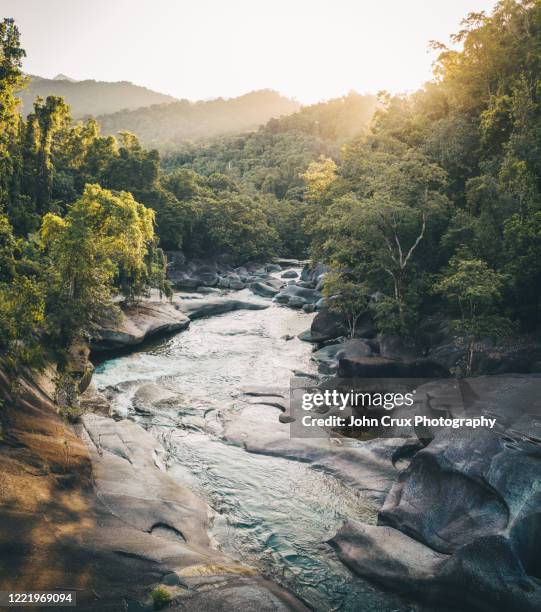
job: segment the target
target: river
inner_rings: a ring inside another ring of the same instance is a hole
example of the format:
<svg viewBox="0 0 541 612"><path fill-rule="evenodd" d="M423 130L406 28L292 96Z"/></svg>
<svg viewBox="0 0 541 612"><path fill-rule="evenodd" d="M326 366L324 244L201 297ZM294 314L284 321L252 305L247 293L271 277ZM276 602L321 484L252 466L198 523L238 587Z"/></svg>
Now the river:
<svg viewBox="0 0 541 612"><path fill-rule="evenodd" d="M411 606L351 574L325 542L347 518L374 523L378 507L333 477L312 469L308 464L281 458L252 454L225 441L221 435L224 417L234 418L241 402L240 388L247 385L288 385L293 370L314 371L310 359L311 346L297 339L285 340L284 335L295 336L309 327L312 316L272 303L245 290L235 294L235 298L270 304L267 310L241 310L192 322L188 330L145 346L141 351L108 360L98 366L94 379L100 390L115 391L113 403L116 412L139 422L159 439L167 450L166 462L171 475L186 484L207 501L214 512L211 535L217 546L230 556L252 566L289 589L315 610L374 611L380 612L411 610ZM136 391L150 382L158 386L167 396L160 409L146 407ZM253 406L263 420L277 420L279 411L268 406Z"/></svg>

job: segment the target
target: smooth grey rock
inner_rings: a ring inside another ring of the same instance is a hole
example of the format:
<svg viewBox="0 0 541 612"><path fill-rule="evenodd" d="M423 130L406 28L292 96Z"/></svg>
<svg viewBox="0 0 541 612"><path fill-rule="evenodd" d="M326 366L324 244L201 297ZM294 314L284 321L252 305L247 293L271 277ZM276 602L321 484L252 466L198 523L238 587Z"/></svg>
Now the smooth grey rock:
<svg viewBox="0 0 541 612"><path fill-rule="evenodd" d="M290 432L290 423L282 423L279 419L280 411L274 409L276 417L266 411L267 419L262 418L253 405L242 409L240 413L226 423L224 434L226 439L245 448L249 452L277 456L308 463L313 467L335 476L347 485L362 491L364 496L378 504L383 501L401 469L396 461L397 455L404 453L406 448L416 449L419 442L400 438L375 439L364 442L343 438L339 442L329 439L328 435L315 436L311 438L292 438ZM265 410L272 411L272 407Z"/></svg>
<svg viewBox="0 0 541 612"><path fill-rule="evenodd" d="M264 297L273 297L279 293L279 290L264 282L259 281L251 283L249 287L251 291L257 295Z"/></svg>
<svg viewBox="0 0 541 612"><path fill-rule="evenodd" d="M541 568L538 552L541 542L541 492L540 486L541 435L534 424L540 422L541 376L516 374L434 382L417 388L417 401L428 408L433 416L490 416L498 419L498 427L493 430L484 428L459 431L443 427L431 428L432 441L416 454L391 489L379 514L378 527L347 523L331 541L341 559L356 573L408 596L421 597L435 606L448 605L461 609L533 612L541 607Z"/></svg>
<svg viewBox="0 0 541 612"><path fill-rule="evenodd" d="M287 304L290 308L301 308L308 304L305 302L307 301L303 298L298 296L291 296L288 301Z"/></svg>
<svg viewBox="0 0 541 612"><path fill-rule="evenodd" d="M325 282L325 277L327 273L324 273L320 275L315 286L316 290L321 291L319 292L323 291L324 286Z"/></svg>
<svg viewBox="0 0 541 612"><path fill-rule="evenodd" d="M311 332L311 330L304 330L306 331L302 332L297 336L301 341L308 342L316 344L318 343L318 340L313 338Z"/></svg>
<svg viewBox="0 0 541 612"><path fill-rule="evenodd" d="M234 290L241 290L245 288L247 286L242 281L238 280L231 279L229 283L231 289Z"/></svg>
<svg viewBox="0 0 541 612"><path fill-rule="evenodd" d="M173 304L167 301L146 301L133 305L122 305L121 314L118 320L103 321L92 333L91 348L96 351L107 351L140 344L149 338L163 334L182 330L188 327L189 319L186 315L178 311Z"/></svg>
<svg viewBox="0 0 541 612"><path fill-rule="evenodd" d="M268 304L260 304L252 302L226 298L211 298L207 299L183 300L176 303L177 308L180 310L192 320L203 317L217 315L232 311L245 309L248 310L260 310L268 308Z"/></svg>
<svg viewBox="0 0 541 612"><path fill-rule="evenodd" d="M320 342L343 336L347 331L347 330L344 318L341 314L330 311L328 308L322 307L318 312L312 322L311 327L311 334L314 339Z"/></svg>
<svg viewBox="0 0 541 612"><path fill-rule="evenodd" d="M302 303L316 303L321 298L321 294L313 289L304 288L297 285L288 285L281 290L275 297L275 300L280 303L289 304L291 298L301 298L304 302ZM294 299L294 304L298 304L298 301ZM298 305L293 307L299 307Z"/></svg>
<svg viewBox="0 0 541 612"><path fill-rule="evenodd" d="M180 290L185 290L194 289L198 287L201 283L200 279L192 277L185 276L180 278L172 278L172 282L175 289Z"/></svg>
<svg viewBox="0 0 541 612"><path fill-rule="evenodd" d="M416 356L416 352L414 346L408 343L402 338L396 335L384 334L379 334L377 340L379 347L379 351L382 357L405 360L414 359Z"/></svg>
<svg viewBox="0 0 541 612"><path fill-rule="evenodd" d="M299 274L294 270L287 270L281 274L281 278L286 279L294 279L298 278Z"/></svg>
<svg viewBox="0 0 541 612"><path fill-rule="evenodd" d="M265 267L265 271L268 272L278 272L282 271L282 267L278 264L267 264Z"/></svg>
<svg viewBox="0 0 541 612"><path fill-rule="evenodd" d="M85 412L92 412L104 416L111 416L111 404L105 395L99 391L93 383L91 383L80 397L79 402L80 408Z"/></svg>
<svg viewBox="0 0 541 612"><path fill-rule="evenodd" d="M301 275L301 280L305 281L316 282L318 281L320 276L325 273L330 271L330 267L320 263L314 264L316 265L306 264L303 268Z"/></svg>
<svg viewBox="0 0 541 612"><path fill-rule="evenodd" d="M198 277L200 280L200 284L204 286L212 287L218 284L219 276L214 272L200 272Z"/></svg>
<svg viewBox="0 0 541 612"><path fill-rule="evenodd" d="M374 354L372 349L365 341L358 339L349 339L342 343L338 344L333 344L320 349L312 354L311 359L327 369L334 369L338 368L339 360L344 357L368 356Z"/></svg>

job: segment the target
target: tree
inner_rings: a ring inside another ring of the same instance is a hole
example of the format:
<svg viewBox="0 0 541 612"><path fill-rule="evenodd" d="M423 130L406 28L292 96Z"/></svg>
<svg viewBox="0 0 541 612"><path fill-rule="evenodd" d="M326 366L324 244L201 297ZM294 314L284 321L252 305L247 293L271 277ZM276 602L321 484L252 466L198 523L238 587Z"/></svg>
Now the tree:
<svg viewBox="0 0 541 612"><path fill-rule="evenodd" d="M326 274L324 285L324 295L328 298L326 302L327 308L332 312L340 314L344 319L346 323L349 337L354 338L357 324L361 316L366 313L368 305L369 295L369 290L366 285L357 283L353 280L345 273L335 272Z"/></svg>
<svg viewBox="0 0 541 612"><path fill-rule="evenodd" d="M17 171L18 153L18 141L22 120L18 111L19 102L15 96L15 92L24 82L21 70L22 60L25 56L25 52L20 46L20 33L13 19L4 18L0 23L0 210L8 208L14 173Z"/></svg>
<svg viewBox="0 0 541 612"><path fill-rule="evenodd" d="M505 279L503 275L491 269L484 261L471 257L466 252L452 258L448 269L442 277L434 286L434 290L459 309L460 319L455 321L455 327L467 335L467 355L465 374L471 376L474 355L478 341L489 336L503 336L511 330L511 325L508 319L495 315L497 303L501 298Z"/></svg>
<svg viewBox="0 0 541 612"><path fill-rule="evenodd" d="M164 289L164 262L154 250L154 212L134 200L130 193L125 192L115 195L97 185L88 185L82 197L71 206L67 215L63 218L51 213L44 216L40 232L44 253L48 259L48 270L50 286L47 305L48 313L53 323L53 333L63 344L67 344L80 333L90 330L91 325L111 307L111 298L118 291L131 300L152 285Z"/></svg>
<svg viewBox="0 0 541 612"><path fill-rule="evenodd" d="M345 152L346 169L343 176L327 186L327 190L334 193L348 189L349 193L337 198L326 208L313 232L316 244L313 256L322 258L336 270L347 269L356 274L359 283L368 283L373 290L386 292L389 282L398 321L398 328L406 334L414 318L406 310L417 301L411 294L411 280L415 277L414 270L424 242L435 243L441 225L447 214L448 201L445 195L446 176L443 170L415 151L393 143L379 143L379 150L373 151L369 142ZM324 191L323 198L329 197Z"/></svg>
<svg viewBox="0 0 541 612"><path fill-rule="evenodd" d="M60 97L50 96L44 101L38 97L34 105L34 112L27 117L25 145L23 151L24 164L26 176L25 181L26 193L31 196L39 213L43 214L51 210L53 202L52 197L55 174L54 154L57 149L61 149L68 132L70 120L69 108Z"/></svg>

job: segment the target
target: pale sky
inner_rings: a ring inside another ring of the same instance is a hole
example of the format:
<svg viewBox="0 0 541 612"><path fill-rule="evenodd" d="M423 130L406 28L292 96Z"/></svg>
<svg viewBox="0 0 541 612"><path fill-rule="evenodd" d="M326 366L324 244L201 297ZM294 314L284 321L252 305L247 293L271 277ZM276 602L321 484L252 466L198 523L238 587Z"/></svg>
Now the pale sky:
<svg viewBox="0 0 541 612"><path fill-rule="evenodd" d="M393 92L412 91L430 78L434 53L427 50L430 39L447 42L450 34L458 30L460 19L471 11L491 11L496 0L0 0L0 15L15 18L21 30L23 45L27 52L24 70L47 78L62 73L78 80L91 79L110 81L127 80L173 96L195 100L217 97L233 97L255 89L271 88L305 103L342 95L353 89L363 93L385 89Z"/></svg>

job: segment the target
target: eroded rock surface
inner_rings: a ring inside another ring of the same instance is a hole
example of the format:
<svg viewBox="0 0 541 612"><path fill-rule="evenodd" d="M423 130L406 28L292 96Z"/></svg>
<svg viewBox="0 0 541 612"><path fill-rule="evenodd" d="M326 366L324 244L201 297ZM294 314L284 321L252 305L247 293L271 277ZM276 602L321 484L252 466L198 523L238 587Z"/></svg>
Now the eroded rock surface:
<svg viewBox="0 0 541 612"><path fill-rule="evenodd" d="M506 375L433 383L419 388L434 414L461 416L465 414L489 415L498 419L498 427L494 431L487 429L460 431L438 427L431 431L434 440L416 454L391 489L379 514L378 527L347 523L331 541L341 559L357 573L405 594L419 596L434 604L449 603L470 606L477 610L503 610L532 611L541 609L541 566L538 553L541 543L541 375ZM458 383L461 401L451 399Z"/></svg>
<svg viewBox="0 0 541 612"><path fill-rule="evenodd" d="M94 351L102 351L113 350L137 345L154 336L182 330L188 327L190 320L184 313L175 308L173 304L166 300L158 301L147 300L136 304L122 306L119 318L101 322L101 326L94 331L91 346Z"/></svg>
<svg viewBox="0 0 541 612"><path fill-rule="evenodd" d="M77 610L87 611L121 610L131 606L140 610L150 603L149 593L158 584L169 590L173 598L171 610L201 611L207 608L229 610L306 610L302 603L277 585L257 576L253 569L232 561L208 544L208 507L186 487L168 474L163 461L165 451L151 435L133 422L125 420L119 422L94 414L86 414L80 427L80 437L58 416L55 402L55 371L24 376L17 385L17 396L12 395L13 384L0 370L0 395L5 403L1 412L3 439L0 448L0 589L18 591L59 588L77 590Z"/></svg>
<svg viewBox="0 0 541 612"><path fill-rule="evenodd" d="M250 310L260 310L268 308L268 304L263 304L224 297L218 298L176 300L175 304L179 310L191 320L199 318L221 314L232 311L245 309Z"/></svg>

